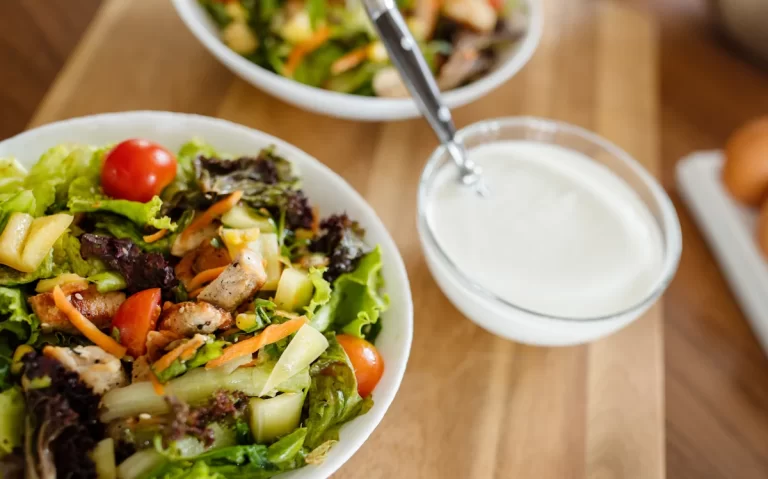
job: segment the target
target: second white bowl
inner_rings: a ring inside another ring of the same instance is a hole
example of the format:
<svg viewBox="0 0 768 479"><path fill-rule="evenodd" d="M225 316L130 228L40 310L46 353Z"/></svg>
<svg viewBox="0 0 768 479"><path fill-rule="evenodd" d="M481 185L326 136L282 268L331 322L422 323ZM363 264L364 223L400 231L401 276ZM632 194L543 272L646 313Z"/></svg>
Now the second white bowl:
<svg viewBox="0 0 768 479"><path fill-rule="evenodd" d="M180 17L196 38L221 62L245 81L288 103L313 112L341 118L368 121L386 121L407 119L420 116L413 99L394 99L345 94L305 85L267 70L251 62L233 51L221 41L217 27L197 0L172 0ZM538 44L542 34L543 8L541 0L526 0L529 16L529 27L524 38L503 54L499 63L490 73L470 84L444 93L443 98L448 108L456 108L472 102L494 90L515 75L530 59Z"/></svg>

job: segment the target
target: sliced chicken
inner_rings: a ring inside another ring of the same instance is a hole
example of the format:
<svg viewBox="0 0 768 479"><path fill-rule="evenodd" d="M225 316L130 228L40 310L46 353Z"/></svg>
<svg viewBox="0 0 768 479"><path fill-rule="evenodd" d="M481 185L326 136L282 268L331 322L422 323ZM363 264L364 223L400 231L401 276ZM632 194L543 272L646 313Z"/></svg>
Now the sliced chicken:
<svg viewBox="0 0 768 479"><path fill-rule="evenodd" d="M489 1L485 0L445 0L442 5L442 9L445 16L457 22L468 26L480 32L490 32L494 30L498 19L498 14Z"/></svg>
<svg viewBox="0 0 768 479"><path fill-rule="evenodd" d="M140 382L145 381L149 381L151 373L150 363L147 355L141 356L133 361L132 378L132 383Z"/></svg>
<svg viewBox="0 0 768 479"><path fill-rule="evenodd" d="M233 323L232 314L207 302L200 301L196 302L185 302L176 304L165 309L161 314L159 325L159 332L168 331L181 336L191 336L198 333L203 334L213 334L216 330L230 328ZM164 347L168 346L174 340L170 340Z"/></svg>
<svg viewBox="0 0 768 479"><path fill-rule="evenodd" d="M439 75L437 79L439 88L443 91L450 90L460 86L473 77L489 69L492 65L490 58L481 55L478 50L470 47L458 47L454 52L440 70Z"/></svg>
<svg viewBox="0 0 768 479"><path fill-rule="evenodd" d="M43 351L46 356L58 360L65 368L77 373L83 382L90 386L96 394L100 395L114 388L128 385L128 379L120 360L97 346L79 346L73 349L65 347L46 346Z"/></svg>
<svg viewBox="0 0 768 479"><path fill-rule="evenodd" d="M226 268L218 277L202 290L198 297L199 300L206 301L228 311L233 311L242 303L247 300L260 290L267 280L267 276L262 256L246 248L235 261Z"/></svg>
<svg viewBox="0 0 768 479"><path fill-rule="evenodd" d="M147 355L150 361L158 360L165 352L167 347L173 342L184 337L184 336L168 330L162 331L149 331L146 342L147 350Z"/></svg>
<svg viewBox="0 0 768 479"><path fill-rule="evenodd" d="M73 293L67 297L73 306L100 329L109 329L111 325L111 320L126 297L122 292L99 293L93 285L86 290ZM59 332L76 335L81 333L72 325L68 319L55 305L52 293L42 293L29 298L28 301L33 311L39 318L41 322L41 328L44 333Z"/></svg>
<svg viewBox="0 0 768 479"><path fill-rule="evenodd" d="M171 248L171 254L178 257L184 256L188 252L193 250L201 245L204 241L213 239L218 233L218 223L212 223L203 228L186 234L179 234L176 238Z"/></svg>
<svg viewBox="0 0 768 479"><path fill-rule="evenodd" d="M225 266L231 263L231 259L226 248L215 248L209 241L192 250L186 253L175 269L176 277L188 288L190 283L196 274L206 270Z"/></svg>

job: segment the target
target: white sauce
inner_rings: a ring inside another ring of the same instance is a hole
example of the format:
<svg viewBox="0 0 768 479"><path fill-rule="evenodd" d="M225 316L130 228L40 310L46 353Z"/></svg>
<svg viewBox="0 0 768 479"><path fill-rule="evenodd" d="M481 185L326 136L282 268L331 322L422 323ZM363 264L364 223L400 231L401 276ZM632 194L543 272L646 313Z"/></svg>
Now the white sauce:
<svg viewBox="0 0 768 479"><path fill-rule="evenodd" d="M651 291L660 274L663 254L663 242L659 226L635 192L619 177L581 153L558 146L530 141L505 141L480 146L469 151L470 158L483 168L483 176L491 191L490 198L481 198L470 188L463 187L456 179L456 169L451 163L437 173L430 195L427 219L441 247L458 268L474 281L512 304L540 313L573 318L589 318L617 313L642 301Z"/></svg>

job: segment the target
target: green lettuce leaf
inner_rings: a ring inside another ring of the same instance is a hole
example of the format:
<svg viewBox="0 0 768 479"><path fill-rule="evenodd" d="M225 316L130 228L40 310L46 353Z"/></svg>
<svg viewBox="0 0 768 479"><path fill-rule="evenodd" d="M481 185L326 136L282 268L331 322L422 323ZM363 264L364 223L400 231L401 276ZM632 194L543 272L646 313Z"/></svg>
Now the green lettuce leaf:
<svg viewBox="0 0 768 479"><path fill-rule="evenodd" d="M110 212L128 219L137 225L143 227L149 226L158 229L167 229L175 232L176 226L168 216L159 216L163 205L162 200L156 196L146 203L117 199L111 199L100 193L98 183L89 178L78 178L69 185L69 199L66 205L72 213Z"/></svg>
<svg viewBox="0 0 768 479"><path fill-rule="evenodd" d="M322 277L327 268L316 268L314 267L309 269L309 278L314 286L314 291L309 305L304 308L308 318L312 318L317 309L329 302L331 298L331 284Z"/></svg>
<svg viewBox="0 0 768 479"><path fill-rule="evenodd" d="M111 214L102 214L94 215L96 229L104 232L113 237L120 239L129 239L141 249L146 252L150 253L155 252L164 253L168 253L177 236L192 220L194 216L194 211L186 211L176 223L177 227L176 232L152 243L148 243L143 239L144 233L141 228L131 222L125 221L122 217Z"/></svg>
<svg viewBox="0 0 768 479"><path fill-rule="evenodd" d="M330 77L331 71L331 65L345 54L345 49L332 42L327 42L309 55L305 57L296 69L293 75L293 79L302 83L312 86L320 86Z"/></svg>
<svg viewBox="0 0 768 479"><path fill-rule="evenodd" d="M347 355L336 339L335 333L327 333L326 337L329 342L329 347L311 367L310 371L312 380L308 395L308 416L305 422L307 429L306 447L313 449L328 441L335 441L339 439L339 429L343 424L368 411L373 404L370 398L364 399L357 393L357 381L351 364Z"/></svg>
<svg viewBox="0 0 768 479"><path fill-rule="evenodd" d="M102 162L104 155L111 147L99 147L75 145L60 145L47 150L31 169L25 180L25 188L31 190L36 200L36 208L34 216L41 216L50 208L57 211L65 209L70 185L75 179L97 182L100 172Z"/></svg>
<svg viewBox="0 0 768 479"><path fill-rule="evenodd" d="M334 281L330 301L315 313L311 321L312 325L321 331L325 331L329 328L362 338L371 338L376 330L376 325L381 313L388 308L389 300L387 296L379 294L382 284L381 270L382 260L380 247L377 246L374 250L361 258L356 269L352 272L343 274Z"/></svg>
<svg viewBox="0 0 768 479"><path fill-rule="evenodd" d="M81 256L80 249L81 245L79 239L70 233L65 233L56 242L53 249L54 253L53 258L57 269L62 272L73 273L85 278L105 272L107 269L103 262L95 258L86 260Z"/></svg>
<svg viewBox="0 0 768 479"><path fill-rule="evenodd" d="M60 269L57 265L54 259L54 249L52 249L40 265L35 271L29 273L21 272L4 265L0 265L0 286L16 286L31 283L38 280L50 278L66 272L66 269Z"/></svg>
<svg viewBox="0 0 768 479"><path fill-rule="evenodd" d="M16 212L34 215L36 211L36 200L34 194L28 190L19 191L21 192L0 195L0 232L3 231L11 215Z"/></svg>
<svg viewBox="0 0 768 479"><path fill-rule="evenodd" d="M307 430L300 428L268 447L258 444L234 446L215 449L197 456L189 458L171 458L170 462L152 473L147 479L205 479L209 478L246 479L266 479L281 473L301 467L305 464L303 448Z"/></svg>
<svg viewBox="0 0 768 479"><path fill-rule="evenodd" d="M5 391L0 394L0 457L10 454L14 448L21 446L24 427L25 413L25 404L23 395L18 386Z"/></svg>
<svg viewBox="0 0 768 479"><path fill-rule="evenodd" d="M10 370L13 352L20 344L36 342L39 331L39 320L35 315L29 313L24 295L21 289L0 287L0 391L4 390L12 385Z"/></svg>
<svg viewBox="0 0 768 479"><path fill-rule="evenodd" d="M0 158L0 194L16 193L23 188L24 180L27 174L27 173L23 166L14 158Z"/></svg>

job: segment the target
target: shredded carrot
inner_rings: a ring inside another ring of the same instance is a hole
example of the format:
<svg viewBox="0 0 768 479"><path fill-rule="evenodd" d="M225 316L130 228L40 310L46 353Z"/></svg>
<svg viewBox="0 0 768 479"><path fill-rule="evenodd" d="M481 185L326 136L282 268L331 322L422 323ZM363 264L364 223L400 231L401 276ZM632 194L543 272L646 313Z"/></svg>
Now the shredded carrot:
<svg viewBox="0 0 768 479"><path fill-rule="evenodd" d="M205 288L206 287L199 287L188 294L189 297L192 298L196 298Z"/></svg>
<svg viewBox="0 0 768 479"><path fill-rule="evenodd" d="M184 355L189 350L195 351L201 347L206 343L205 336L197 335L183 344L175 348L171 351L163 356L152 365L154 372L161 372L170 367L173 362Z"/></svg>
<svg viewBox="0 0 768 479"><path fill-rule="evenodd" d="M269 326L257 335L229 346L224 350L222 355L206 364L207 369L215 368L240 357L253 354L264 346L280 340L296 332L304 325L308 323L307 317L298 317L281 324L274 324Z"/></svg>
<svg viewBox="0 0 768 479"><path fill-rule="evenodd" d="M155 393L160 396L165 396L165 388L159 380L154 372L150 371L149 377L153 387Z"/></svg>
<svg viewBox="0 0 768 479"><path fill-rule="evenodd" d="M204 228L212 222L217 217L224 214L235 206L239 202L243 195L243 191L238 190L234 192L227 197L215 203L204 212L193 220L182 232L179 239L180 241L184 241L191 233Z"/></svg>
<svg viewBox="0 0 768 479"><path fill-rule="evenodd" d="M167 229L162 229L152 234L143 236L143 240L147 243L152 243L159 240L163 238L167 235L168 231Z"/></svg>
<svg viewBox="0 0 768 479"><path fill-rule="evenodd" d="M305 41L295 45L289 54L287 61L283 69L283 72L285 76L291 77L305 56L306 56L313 52L329 39L330 35L330 30L327 26L320 28L314 32L313 36Z"/></svg>
<svg viewBox="0 0 768 479"><path fill-rule="evenodd" d="M55 305L69 320L73 326L79 330L84 336L107 352L120 359L125 356L127 349L114 340L113 338L99 330L93 323L84 316L72 305L58 285L53 288L53 297Z"/></svg>
<svg viewBox="0 0 768 479"><path fill-rule="evenodd" d="M222 267L213 268L203 271L197 274L190 282L188 286L188 290L193 290L197 289L206 283L210 282L214 280L222 273L226 270L227 266L220 266Z"/></svg>
<svg viewBox="0 0 768 479"><path fill-rule="evenodd" d="M351 51L332 63L330 70L333 75L338 75L354 68L363 62L367 58L369 45L366 45Z"/></svg>

